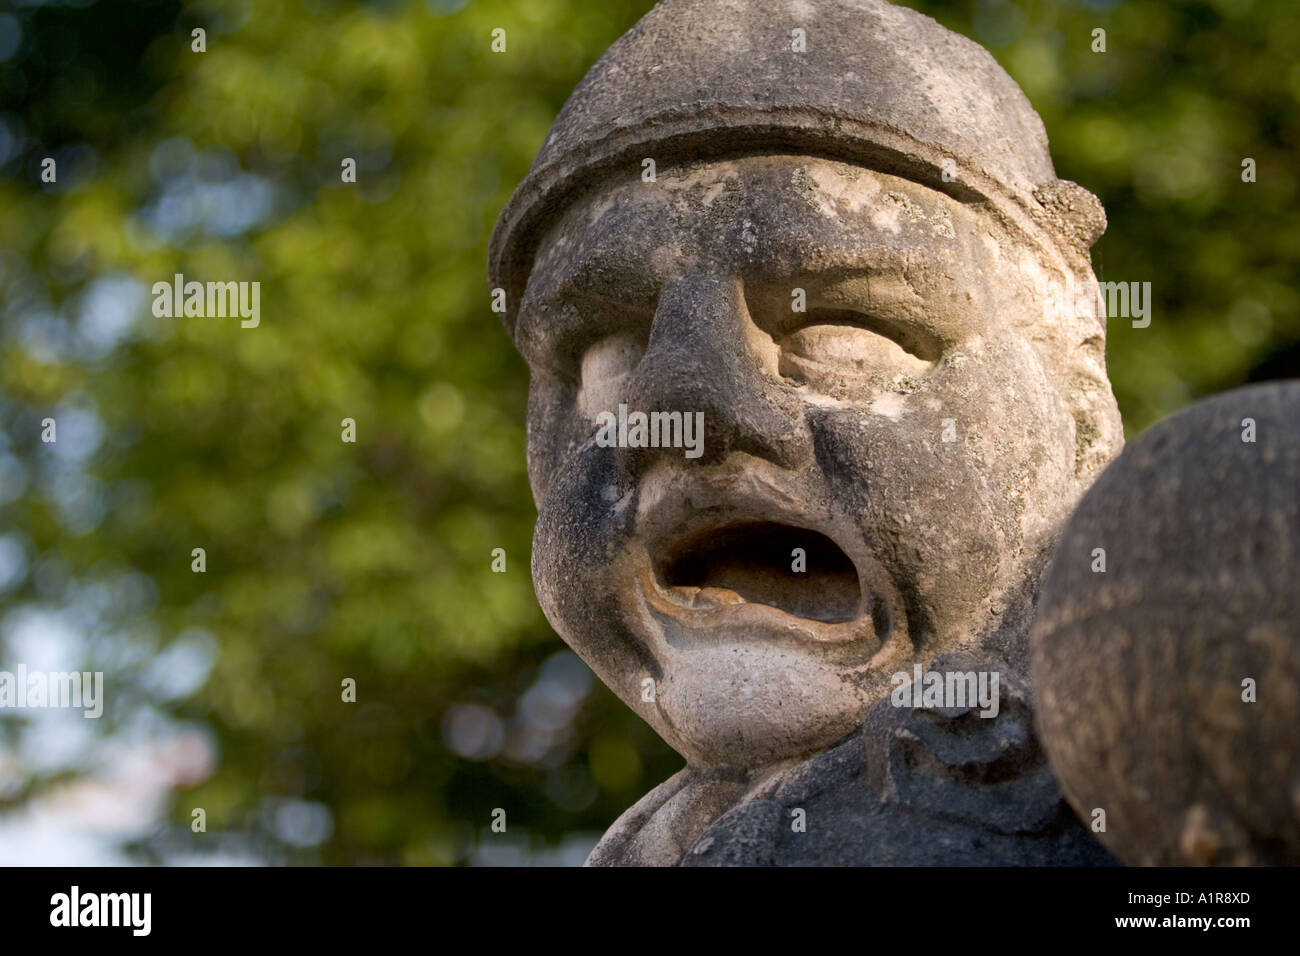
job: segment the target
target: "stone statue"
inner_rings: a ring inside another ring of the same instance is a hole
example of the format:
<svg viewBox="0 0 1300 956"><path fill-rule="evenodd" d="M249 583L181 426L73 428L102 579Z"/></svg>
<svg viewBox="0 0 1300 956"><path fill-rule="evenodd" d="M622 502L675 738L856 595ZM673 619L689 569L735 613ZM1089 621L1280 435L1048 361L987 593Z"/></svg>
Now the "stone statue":
<svg viewBox="0 0 1300 956"><path fill-rule="evenodd" d="M1198 403L1142 434L1093 486L1071 519L1044 584L1033 636L1033 683L1041 704L1038 715L1046 748L1071 803L1084 819L1107 814L1101 838L1125 863L1172 865L1300 865L1300 558L1300 381L1241 388ZM1093 570L1099 557L1107 562L1104 574Z"/></svg>
<svg viewBox="0 0 1300 956"><path fill-rule="evenodd" d="M1100 203L1083 188L1055 176L1042 123L1017 86L985 50L918 13L877 0L663 0L605 54L575 90L497 224L489 251L491 285L504 291L506 325L531 370L527 459L538 514L533 553L534 586L549 621L599 677L686 759L686 767L627 810L592 852L589 864L1112 864L1116 861L1064 801L1036 733L1029 684L1029 635L1038 583L1074 505L1123 445L1120 419L1104 367L1105 319L1082 289L1096 288L1087 250L1106 226Z"/></svg>

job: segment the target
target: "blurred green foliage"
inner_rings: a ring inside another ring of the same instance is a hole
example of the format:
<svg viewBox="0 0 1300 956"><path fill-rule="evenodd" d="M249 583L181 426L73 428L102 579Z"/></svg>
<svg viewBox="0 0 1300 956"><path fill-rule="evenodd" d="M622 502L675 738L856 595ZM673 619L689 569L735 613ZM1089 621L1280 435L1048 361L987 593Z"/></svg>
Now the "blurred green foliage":
<svg viewBox="0 0 1300 956"><path fill-rule="evenodd" d="M506 808L511 832L537 850L573 835L580 848L681 762L605 689L575 669L535 605L527 570L533 510L524 467L525 370L490 308L484 266L489 229L569 92L595 58L651 5L645 0L487 0L348 4L325 1L193 4L22 5L0 11L0 294L5 312L0 358L0 531L22 558L0 590L7 622L25 608L69 606L93 584L114 595L130 580L149 582L133 600L109 601L93 628L126 637L87 644L87 664L120 675L109 689L112 721L148 706L211 729L219 758L210 776L175 794L168 818L132 840L143 859L204 852L223 833L263 860L447 864L486 859L492 809ZM1296 217L1300 12L1292 0L968 2L911 4L986 45L1021 84L1045 120L1059 172L1102 198L1111 226L1093 252L1102 279L1151 282L1156 301L1149 329L1111 321L1110 372L1131 434L1199 396L1257 378L1300 374L1300 218ZM160 319L150 315L148 287L175 275L261 281L261 327L241 330L237 319ZM202 688L177 700L150 698L147 661L193 628L214 635L220 651ZM90 420L84 453L54 464L39 437L42 418ZM326 806L331 824L311 839L287 839L273 809L286 800ZM21 786L0 787L0 808L15 809L76 772L23 772ZM0 719L0 768L19 759L22 725ZM40 160L58 158L59 182L40 183ZM206 808L208 834L190 833L190 808ZM357 158L357 184L340 183L341 158ZM1257 160L1258 183L1241 182L1242 158ZM356 420L357 443L340 442L341 419ZM341 680L356 679L357 704L340 701ZM194 547L206 548L207 573L191 573ZM491 30L506 29L507 52L491 52ZM506 550L507 573L491 572L492 549ZM207 30L207 52L191 51L193 28ZM1107 30L1107 52L1091 51L1096 27Z"/></svg>

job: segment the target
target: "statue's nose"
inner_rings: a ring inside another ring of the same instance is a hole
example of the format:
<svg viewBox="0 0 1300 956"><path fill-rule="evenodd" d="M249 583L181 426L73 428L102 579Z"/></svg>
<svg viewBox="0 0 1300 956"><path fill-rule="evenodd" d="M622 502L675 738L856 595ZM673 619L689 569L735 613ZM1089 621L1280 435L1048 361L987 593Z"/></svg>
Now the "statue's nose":
<svg viewBox="0 0 1300 956"><path fill-rule="evenodd" d="M802 405L793 390L765 367L764 352L775 348L770 338L755 325L746 304L742 283L738 278L712 275L684 275L662 289L645 353L626 385L628 410L703 413L704 433L703 450L695 463L713 463L734 452L746 452L786 468L795 468L811 455L812 443L804 418ZM679 449L628 449L622 466L635 474L661 455L683 455Z"/></svg>

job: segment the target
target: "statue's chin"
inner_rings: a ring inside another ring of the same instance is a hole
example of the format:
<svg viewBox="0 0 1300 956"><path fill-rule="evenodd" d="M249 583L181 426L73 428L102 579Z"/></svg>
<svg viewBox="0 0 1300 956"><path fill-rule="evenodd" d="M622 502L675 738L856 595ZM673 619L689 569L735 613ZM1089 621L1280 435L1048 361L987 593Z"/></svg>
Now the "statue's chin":
<svg viewBox="0 0 1300 956"><path fill-rule="evenodd" d="M865 691L823 661L801 657L784 649L724 642L676 654L658 684L655 704L660 720L656 722L668 740L691 764L708 766L723 764L746 769L754 769L826 748L859 725L871 700Z"/></svg>

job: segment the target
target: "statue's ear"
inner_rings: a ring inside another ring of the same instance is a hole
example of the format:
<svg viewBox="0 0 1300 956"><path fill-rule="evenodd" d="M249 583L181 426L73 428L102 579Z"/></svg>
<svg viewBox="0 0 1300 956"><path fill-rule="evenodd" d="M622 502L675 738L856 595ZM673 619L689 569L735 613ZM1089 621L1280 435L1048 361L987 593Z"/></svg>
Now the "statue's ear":
<svg viewBox="0 0 1300 956"><path fill-rule="evenodd" d="M1081 483L1081 487L1087 487L1121 451L1124 443L1122 421L1108 381L1081 377L1070 402L1076 429L1075 476Z"/></svg>
<svg viewBox="0 0 1300 956"><path fill-rule="evenodd" d="M1071 181L1059 179L1035 188L1034 195L1042 207L1040 218L1046 225L1086 255L1087 251L1104 233L1107 223L1105 211L1097 197L1081 186Z"/></svg>

